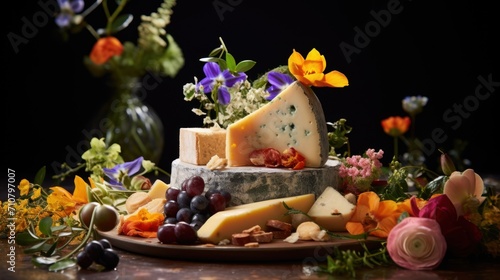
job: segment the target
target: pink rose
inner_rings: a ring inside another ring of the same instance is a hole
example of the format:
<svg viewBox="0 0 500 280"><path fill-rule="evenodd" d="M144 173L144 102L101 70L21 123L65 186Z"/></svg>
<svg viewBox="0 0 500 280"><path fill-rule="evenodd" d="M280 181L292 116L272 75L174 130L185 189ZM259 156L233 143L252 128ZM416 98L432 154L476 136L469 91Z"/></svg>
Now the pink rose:
<svg viewBox="0 0 500 280"><path fill-rule="evenodd" d="M435 219L440 226L441 232L446 241L449 252L453 255L462 257L470 255L477 251L482 235L478 227L464 218L463 216L457 216L456 209L447 195L441 195L431 198L425 206L421 209L419 209L414 198L411 199L412 210L415 215L421 218L426 218Z"/></svg>
<svg viewBox="0 0 500 280"><path fill-rule="evenodd" d="M414 270L431 270L439 266L445 256L447 248L447 244L441 232L440 226L436 220L428 218L411 217L407 217L395 226L390 232L387 239L387 249L392 260L398 265L404 268Z"/></svg>

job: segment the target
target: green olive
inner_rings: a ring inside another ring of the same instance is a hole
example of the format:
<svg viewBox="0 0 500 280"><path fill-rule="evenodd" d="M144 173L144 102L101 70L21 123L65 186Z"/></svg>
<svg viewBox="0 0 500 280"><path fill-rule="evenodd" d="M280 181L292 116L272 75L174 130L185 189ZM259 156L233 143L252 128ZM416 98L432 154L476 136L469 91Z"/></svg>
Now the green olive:
<svg viewBox="0 0 500 280"><path fill-rule="evenodd" d="M94 224L97 229L104 232L109 231L115 228L119 221L119 214L117 210L113 207L109 205L100 205L98 206L97 206L94 220Z"/></svg>
<svg viewBox="0 0 500 280"><path fill-rule="evenodd" d="M93 212L95 207L99 206L100 204L96 202L89 202L81 207L79 211L79 219L82 224L83 227L88 229L89 226L91 221Z"/></svg>

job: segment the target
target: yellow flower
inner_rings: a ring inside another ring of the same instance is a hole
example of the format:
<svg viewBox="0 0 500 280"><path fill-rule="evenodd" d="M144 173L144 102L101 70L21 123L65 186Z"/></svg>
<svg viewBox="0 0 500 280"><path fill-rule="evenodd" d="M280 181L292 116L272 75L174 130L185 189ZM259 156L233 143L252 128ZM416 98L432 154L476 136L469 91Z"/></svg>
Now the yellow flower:
<svg viewBox="0 0 500 280"><path fill-rule="evenodd" d="M32 200L36 200L37 198L41 197L41 193L42 189L40 188L36 188L38 189L35 189L32 196L31 197Z"/></svg>
<svg viewBox="0 0 500 280"><path fill-rule="evenodd" d="M76 202L72 199L72 195L65 189L58 186L49 188L53 191L47 198L47 210L51 211L58 214L59 216L64 217L70 215L73 210L74 210L76 206Z"/></svg>
<svg viewBox="0 0 500 280"><path fill-rule="evenodd" d="M20 189L20 196L24 196L28 194L30 189L30 182L28 180L24 179L23 178L18 186L19 191Z"/></svg>
<svg viewBox="0 0 500 280"><path fill-rule="evenodd" d="M324 87L343 87L348 86L348 78L342 73L335 70L326 74L322 73L326 70L326 58L318 52L314 47L308 54L305 60L302 55L294 50L288 61L288 66L290 71L295 77L298 80L305 85L309 86Z"/></svg>

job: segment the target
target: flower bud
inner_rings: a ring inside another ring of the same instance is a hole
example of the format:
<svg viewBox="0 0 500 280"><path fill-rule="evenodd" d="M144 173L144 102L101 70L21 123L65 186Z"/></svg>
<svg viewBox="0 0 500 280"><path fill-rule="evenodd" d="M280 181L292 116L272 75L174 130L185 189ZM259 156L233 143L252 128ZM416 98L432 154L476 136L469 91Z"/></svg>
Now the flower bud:
<svg viewBox="0 0 500 280"><path fill-rule="evenodd" d="M139 175L134 177L133 177L131 181L131 189L136 190L148 190L151 188L152 184L150 180L148 178L141 175Z"/></svg>
<svg viewBox="0 0 500 280"><path fill-rule="evenodd" d="M444 174L447 176L451 175L456 169L452 159L447 154L442 152L440 159L441 168Z"/></svg>

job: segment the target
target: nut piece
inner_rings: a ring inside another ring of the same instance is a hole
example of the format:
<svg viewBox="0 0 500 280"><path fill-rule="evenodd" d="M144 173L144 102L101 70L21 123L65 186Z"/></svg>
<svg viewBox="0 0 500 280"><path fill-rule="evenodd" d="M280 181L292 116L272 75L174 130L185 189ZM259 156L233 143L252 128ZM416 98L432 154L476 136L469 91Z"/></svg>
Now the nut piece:
<svg viewBox="0 0 500 280"><path fill-rule="evenodd" d="M302 223L297 227L296 233L297 232L300 240L310 240L321 241L325 241L329 239L329 236L326 231L322 230L321 229L319 225L311 221L307 221Z"/></svg>
<svg viewBox="0 0 500 280"><path fill-rule="evenodd" d="M236 234L232 234L231 243L233 245L239 246L243 246L246 244L251 242L250 234L246 233L234 233Z"/></svg>

